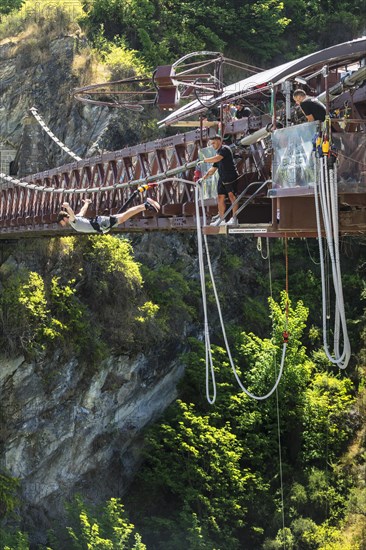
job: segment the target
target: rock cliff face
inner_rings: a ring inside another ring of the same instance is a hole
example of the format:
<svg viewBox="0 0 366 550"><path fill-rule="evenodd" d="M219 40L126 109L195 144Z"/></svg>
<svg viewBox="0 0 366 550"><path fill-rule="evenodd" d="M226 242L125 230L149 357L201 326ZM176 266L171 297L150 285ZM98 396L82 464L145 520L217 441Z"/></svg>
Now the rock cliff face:
<svg viewBox="0 0 366 550"><path fill-rule="evenodd" d="M0 41L0 142L10 142L20 153L18 175L22 176L58 166L71 162L72 158L59 148L41 128L29 111L30 107L35 107L52 132L75 153L84 159L104 151L118 149L144 141L152 136L143 135L144 119L154 115L153 111L142 116L134 112L89 105L76 101L72 93L75 88L83 84L95 81L98 65L86 40L78 34L57 36L49 39L35 34ZM108 79L108 72L98 78ZM156 137L162 132L156 130Z"/></svg>
<svg viewBox="0 0 366 550"><path fill-rule="evenodd" d="M177 338L172 345L160 340L157 347L132 355L111 355L95 367L79 362L74 356L67 360L58 348L51 357L47 350L31 362L20 355L10 358L0 357L0 471L19 479L22 504L23 529L30 533L34 543L46 544L46 531L55 519L60 520L65 512L64 503L77 493L94 503L103 503L111 497L123 497L140 464L144 428L155 421L177 397L176 387L185 370L179 356L187 348L186 335L194 329L183 322ZM181 262L186 280L197 277L196 241L194 235L190 236L176 234L168 236L149 233L132 237L136 260L151 270ZM28 241L0 245L0 269L3 282L20 269L42 272L45 277L59 273L62 268L56 252L51 253L46 242Z"/></svg>
<svg viewBox="0 0 366 550"><path fill-rule="evenodd" d="M122 496L138 464L141 441L140 431L158 416L176 396L175 386L183 371L181 363L173 360L170 364L160 364L159 357L141 355L131 359L125 356L108 358L97 373L90 377L86 368L82 369L75 359L63 365L55 355L54 361L43 364L26 362L22 356L9 360L3 358L0 362L0 387L2 420L1 439L1 467L21 481L22 494L25 513L25 525L32 531L42 533L49 526L49 521L63 514L63 501L77 491L94 502L102 502L112 495Z"/></svg>
<svg viewBox="0 0 366 550"><path fill-rule="evenodd" d="M82 44L76 36L61 36L47 43L27 38L14 41L10 40L0 43L0 140L7 140L20 150L20 175L53 167L71 161L69 157L52 142L29 113L30 107L36 107L54 134L79 156L87 156L92 146L109 123L112 116L108 109L79 104L73 98L71 92L79 83L80 77L73 68ZM24 128L28 134L31 123L36 129L31 144L27 143L27 139L22 143Z"/></svg>
<svg viewBox="0 0 366 550"><path fill-rule="evenodd" d="M176 384L184 369L173 353L171 360L152 354L146 355L109 357L93 375L74 359L65 364L57 354L50 360L27 361L22 355L12 359L0 358L0 412L2 420L0 430L0 468L20 480L25 529L32 534L34 542L45 543L44 535L51 521L64 513L63 501L77 491L94 502L104 502L108 497L122 496L138 465L142 441L141 432L146 425L154 421L176 397ZM10 143L19 152L17 176L23 176L67 163L71 160L44 132L29 112L30 107L35 107L54 134L78 155L85 158L101 152L135 144L153 136L141 135L144 122L136 113L80 104L71 95L75 87L94 81L93 55L88 44L78 31L74 34L60 33L47 37L31 28L20 36L0 40L0 141ZM3 261L4 250L1 244L0 256Z"/></svg>

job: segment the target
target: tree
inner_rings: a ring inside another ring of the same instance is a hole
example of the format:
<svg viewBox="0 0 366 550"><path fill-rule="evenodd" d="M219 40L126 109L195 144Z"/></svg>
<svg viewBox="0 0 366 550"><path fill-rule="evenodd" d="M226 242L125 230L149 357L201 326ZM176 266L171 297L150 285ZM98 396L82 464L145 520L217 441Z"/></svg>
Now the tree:
<svg viewBox="0 0 366 550"><path fill-rule="evenodd" d="M96 510L92 510L88 509L80 497L76 497L73 503L68 506L70 520L74 525L67 528L70 538L71 550L113 550L118 548L120 550L146 550L146 546L142 543L140 534L134 532L134 525L130 523L126 517L124 507L118 499L113 498L108 501L100 513Z"/></svg>
<svg viewBox="0 0 366 550"><path fill-rule="evenodd" d="M242 468L241 459L244 451L242 445L233 433L228 422L223 428L217 428L212 425L209 416L200 416L193 406L178 401L173 408L169 421L153 428L148 438L148 446L145 454L146 462L140 477L138 505L143 516L147 501L152 506L150 528L152 539L158 541L167 549L186 548L188 532L182 529L182 518L186 525L190 517L191 530L198 521L205 545L212 543L211 548L222 547L241 548L235 532L246 526L246 517L255 493L266 490L262 480L248 468ZM164 516L165 520L158 519Z"/></svg>
<svg viewBox="0 0 366 550"><path fill-rule="evenodd" d="M19 10L22 5L24 1L25 0L2 0L2 2L0 6L0 14L7 14L15 10Z"/></svg>

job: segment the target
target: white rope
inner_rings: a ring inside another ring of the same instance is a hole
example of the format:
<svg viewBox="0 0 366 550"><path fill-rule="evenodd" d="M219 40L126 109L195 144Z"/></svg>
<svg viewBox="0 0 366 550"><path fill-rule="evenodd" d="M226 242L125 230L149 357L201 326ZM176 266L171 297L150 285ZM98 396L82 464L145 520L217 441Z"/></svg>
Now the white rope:
<svg viewBox="0 0 366 550"><path fill-rule="evenodd" d="M211 347L209 335L209 327L207 310L204 267L203 258L203 251L199 210L199 200L201 200L203 219L203 225L206 225L206 217L204 207L204 201L202 188L197 184L195 192L197 233L198 237L198 251L200 271L201 285L204 314L204 324L206 357L206 393L207 399L210 404L214 404L216 397L216 384L211 351ZM221 328L226 350L234 376L241 390L249 397L256 400L264 400L270 397L276 390L282 376L286 353L287 343L283 344L281 363L278 376L271 390L266 394L262 396L258 396L248 390L242 383L232 358L230 347L228 342L218 295L211 264L207 239L207 235L203 235L203 240L205 244L206 257L217 308L219 316ZM211 399L209 389L209 375L211 372L211 381L213 396Z"/></svg>
<svg viewBox="0 0 366 550"><path fill-rule="evenodd" d="M267 260L268 259L270 263L269 254L269 248L268 237L266 238L267 250L267 252L265 256L263 253L262 243L262 239L261 237L257 237L257 249L260 253L263 260Z"/></svg>
<svg viewBox="0 0 366 550"><path fill-rule="evenodd" d="M203 254L203 243L204 241L207 262L220 320L220 324L229 361L235 378L242 391L251 398L257 400L264 400L270 397L276 390L281 379L283 371L286 353L287 343L284 342L279 373L271 390L266 394L262 396L257 396L244 387L241 381L233 361L229 344L227 338L218 295L211 263L209 249L207 240L207 236L202 233L201 218L199 209L201 200L202 218L202 226L207 225L204 204L203 188L195 182L179 178L178 181L189 184L195 185L195 202L198 252L199 268L204 319L205 359L206 357L206 394L207 400L211 405L215 403L217 391L211 346L206 293L205 274ZM210 390L210 380L212 388L212 398Z"/></svg>
<svg viewBox="0 0 366 550"><path fill-rule="evenodd" d="M79 188L49 187L38 185L22 180L14 178L4 173L0 173L0 178L14 185L37 191L41 191L47 193L69 193L78 194L91 193L89 194L111 191L117 189L125 188L142 185L142 184L154 182L162 178L166 179L163 181L171 181L172 177L169 177L192 168L196 165L196 160L167 171L161 173L136 180L134 180L124 183L115 184L107 186L102 186L90 188ZM181 181L192 184L192 182L187 180L178 180Z"/></svg>
<svg viewBox="0 0 366 550"><path fill-rule="evenodd" d="M62 142L57 138L45 123L39 114L36 108L32 106L29 110L45 132L46 132L57 145L73 158L77 161L81 161L83 159L74 153Z"/></svg>
<svg viewBox="0 0 366 550"><path fill-rule="evenodd" d="M326 156L316 160L316 178L315 201L316 216L320 259L322 294L323 336L323 345L327 358L334 364L343 369L347 367L351 356L351 349L347 331L340 264L339 243L338 206L336 164L329 170ZM321 210L328 250L331 263L333 286L335 294L335 308L333 356L329 350L329 346L327 338L327 316L326 281L324 265L324 253L322 241L320 212ZM343 353L339 349L341 328L343 341Z"/></svg>

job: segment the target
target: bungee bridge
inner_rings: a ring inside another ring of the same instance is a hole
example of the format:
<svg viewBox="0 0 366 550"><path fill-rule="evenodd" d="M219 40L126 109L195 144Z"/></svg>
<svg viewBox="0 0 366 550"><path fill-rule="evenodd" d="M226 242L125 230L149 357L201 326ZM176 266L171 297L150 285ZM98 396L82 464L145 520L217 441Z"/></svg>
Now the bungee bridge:
<svg viewBox="0 0 366 550"><path fill-rule="evenodd" d="M168 115L160 124L188 130L173 136L85 159L74 156L69 164L21 178L1 173L0 208L0 239L64 235L72 231L58 226L57 216L63 202L68 202L76 213L85 198L93 199L87 216L116 214L135 192L134 201L143 200L145 193L161 203L160 214L145 212L112 231L189 231L196 228L195 188L199 177L197 162L209 145L210 136L222 130L225 142L232 147L240 175L238 227L208 225L217 211L214 180L201 191L200 213L204 215L203 232L207 234L249 234L276 237L315 237L320 234L315 196L320 194L321 207L337 216L339 234L360 235L366 232L366 37L323 50L259 73L225 88L218 94L208 92ZM327 118L324 126L299 120L291 104L292 92L299 84L313 91L327 106ZM211 108L219 108L239 99L253 108L253 115L223 125L221 120L207 122L205 113ZM171 72L161 85L169 90L180 85ZM268 111L255 107L268 103ZM320 222L321 231L326 230L324 220ZM143 184L140 195L135 191Z"/></svg>

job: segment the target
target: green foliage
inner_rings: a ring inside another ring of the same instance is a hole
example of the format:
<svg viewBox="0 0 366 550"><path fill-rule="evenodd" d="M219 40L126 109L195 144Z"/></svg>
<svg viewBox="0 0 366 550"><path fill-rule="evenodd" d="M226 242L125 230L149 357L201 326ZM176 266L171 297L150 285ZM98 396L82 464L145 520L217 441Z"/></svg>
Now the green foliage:
<svg viewBox="0 0 366 550"><path fill-rule="evenodd" d="M65 355L76 354L82 362L92 365L98 364L105 355L108 346L110 351L134 353L148 344L160 342L163 335L169 335L170 339L180 338L183 324L190 321L194 314L193 308L189 305L190 291L187 281L173 270L166 279L169 291L160 293L145 291L139 264L134 260L130 241L107 235L96 238L79 238L71 237L50 241L48 245L48 258L43 265L42 254L36 256L40 258L39 272L27 270L23 261L23 268L17 267L21 261L2 265L0 272L1 285L0 290L0 323L4 348L11 354L21 349L25 353L33 356L39 352L49 353L57 347L63 349ZM176 317L174 307L176 303L181 304L180 314ZM55 275L48 272L51 264L57 266ZM150 298L157 295L161 301L160 305ZM155 290L159 289L158 282Z"/></svg>
<svg viewBox="0 0 366 550"><path fill-rule="evenodd" d="M305 391L305 406L303 418L304 425L303 432L303 440L304 464L321 462L325 460L334 461L344 448L353 432L353 428L349 420L349 414L355 398L351 394L353 388L351 381L347 378L340 379L322 372L314 373L311 384Z"/></svg>
<svg viewBox="0 0 366 550"><path fill-rule="evenodd" d="M7 14L14 10L19 10L24 0L2 0L2 2L0 6L0 14Z"/></svg>
<svg viewBox="0 0 366 550"><path fill-rule="evenodd" d="M0 473L0 518L10 514L14 511L15 507L19 504L18 494L19 484L18 480L2 473Z"/></svg>
<svg viewBox="0 0 366 550"><path fill-rule="evenodd" d="M5 529L0 528L0 546L1 550L29 550L29 543L27 534L23 533L19 531L12 531Z"/></svg>
<svg viewBox="0 0 366 550"><path fill-rule="evenodd" d="M131 245L127 239L120 239L109 235L101 236L97 239L89 238L87 242L88 247L85 252L87 261L97 265L93 274L95 275L98 268L98 275L106 276L114 273L123 274L125 280L125 284L131 289L136 285L141 285L142 279L138 266L133 259L133 251Z"/></svg>
<svg viewBox="0 0 366 550"><path fill-rule="evenodd" d="M146 550L146 546L142 543L140 534L134 532L134 525L129 522L124 511L124 507L118 499L113 498L108 501L100 513L96 510L88 509L80 497L76 497L72 505L69 505L69 515L73 517L71 521L76 525L67 528L70 538L70 550L113 550L118 548L120 550Z"/></svg>
<svg viewBox="0 0 366 550"><path fill-rule="evenodd" d="M143 506L143 500L148 496L153 502L151 528L156 531L154 537L168 549L187 547L187 534L177 522L185 518L185 525L190 522L196 537L199 533L203 533L203 541L216 547L240 548L239 542L234 533L245 526L248 509L256 493L265 490L262 480L247 468L242 467L241 460L245 451L228 423L221 428L214 427L209 417L198 414L194 406L178 401L171 412L169 422L153 428L149 436L146 454L146 466L142 471L140 490L144 492L138 506ZM166 519L162 525L156 515L161 516L162 511ZM199 522L199 532L194 525L193 520Z"/></svg>
<svg viewBox="0 0 366 550"><path fill-rule="evenodd" d="M69 349L84 361L90 363L98 363L105 355L107 350L104 344L100 338L99 329L93 322L91 316L86 307L79 299L75 286L76 280L72 279L64 284L60 284L60 277L52 277L49 291L49 295L51 311L58 317L57 324L62 330L62 344L72 349ZM56 336L47 332L47 336L53 338Z"/></svg>
<svg viewBox="0 0 366 550"><path fill-rule="evenodd" d="M119 80L133 76L142 76L147 73L147 69L146 69L137 55L138 51L128 49L124 42L119 40L118 43L110 43L108 50L104 56L104 62L111 72L111 80Z"/></svg>
<svg viewBox="0 0 366 550"><path fill-rule="evenodd" d="M19 481L15 478L3 473L0 473L0 517L6 525L6 519L13 520L15 516L15 509L20 505L19 494ZM29 550L28 537L27 535L13 528L11 529L0 526L0 550Z"/></svg>
<svg viewBox="0 0 366 550"><path fill-rule="evenodd" d="M1 317L3 340L6 347L12 352L22 348L23 352L31 353L45 348L47 339L52 339L59 334L57 321L50 316L50 311L47 304L44 282L40 275L34 272L28 272L24 270L19 270L3 280L3 287L0 293Z"/></svg>
<svg viewBox="0 0 366 550"><path fill-rule="evenodd" d="M235 0L213 0L210 4L210 9L199 1L161 3L144 0L84 0L84 7L86 14L83 19L83 24L91 38L95 37L103 24L105 38L110 44L117 37L122 37L127 48L138 52L150 69L177 60L186 53L203 50L230 52L240 59L261 65L266 64L281 55L289 58L302 56L321 48L356 37L363 30L362 23L365 18L365 5L363 0L347 1L341 0L335 5L320 3L314 0L294 2L294 0L265 0L240 3Z"/></svg>
<svg viewBox="0 0 366 550"><path fill-rule="evenodd" d="M239 9L235 0L228 1L224 4L219 0L212 0L209 11L200 1L162 3L137 0L124 1L120 0L95 0L84 3L87 14L84 23L91 37L103 23L106 37L110 42L117 36L123 37L130 49L138 50L148 65L153 68L160 64L170 62L189 52L202 50L223 51L234 38L239 48L244 48L248 56L265 59L271 56L267 46L269 35L273 48L279 48L279 38L288 24L288 20L284 16L283 4L278 0L251 3Z"/></svg>
<svg viewBox="0 0 366 550"><path fill-rule="evenodd" d="M196 320L197 288L194 281L188 281L182 273L170 266L160 266L152 270L142 266L142 270L145 288L154 303L158 305L158 310L155 309L155 315L159 328L159 337L170 338L175 337L182 334L182 328Z"/></svg>
<svg viewBox="0 0 366 550"><path fill-rule="evenodd" d="M272 339L262 339L251 333L236 335L233 357L243 383L250 391L262 395L268 392L277 376L283 343L282 333L285 328L289 334L283 375L278 388L279 412L275 396L262 402L253 401L238 390L224 350L212 345L217 385L217 399L214 407L209 407L203 394L205 382L205 365L203 344L190 339L190 352L185 355L186 375L180 386L180 395L186 402L178 401L168 412L162 423L151 430L148 439L147 457L134 493L138 493L131 506L139 511L135 519L149 544L164 543L164 549L179 549L187 546L188 528L196 518L198 530L193 529L193 533L202 535L195 543L198 548L245 547L260 547L267 535L266 548L282 548L285 540L288 548L312 549L328 540L337 541L336 529L322 525L327 518L335 524L343 518L350 482L340 469L328 467L328 462L334 463L352 434L353 385L350 380L332 373L324 374L327 364L323 353L314 354L316 365L308 356L302 340L309 311L300 300L294 307L286 294L282 292L280 304L269 299L273 330ZM278 492L278 414L280 414L281 452L288 492L286 505L292 524L276 535L280 522ZM271 498L263 491L266 486L270 487ZM153 516L150 521L142 520L147 515ZM268 517L275 518L270 522L265 522Z"/></svg>
<svg viewBox="0 0 366 550"><path fill-rule="evenodd" d="M50 281L45 281L39 273L23 269L15 272L3 280L3 286L0 292L1 320L4 344L10 353L21 350L28 355L33 356L39 352L49 351L60 344L69 353L73 352L84 359L90 361L92 355L95 361L99 360L103 352L103 346L98 339L97 332L92 324L86 309L76 295L75 278L62 285L59 277L52 277Z"/></svg>
<svg viewBox="0 0 366 550"><path fill-rule="evenodd" d="M69 257L65 257L66 268L70 269L72 263L74 272L78 273L76 284L79 290L78 295L90 311L94 324L101 332L104 338L114 351L133 350L139 343L139 337L135 333L135 318L140 316L139 308L142 304L142 277L140 271L140 267L134 259L131 245L127 239L121 239L111 235L107 235L96 238L90 237L80 240L74 241L69 252Z"/></svg>
<svg viewBox="0 0 366 550"><path fill-rule="evenodd" d="M14 9L1 19L0 26L0 37L16 36L27 29L37 29L37 34L48 35L48 38L77 29L77 21L83 15L82 6L80 0L75 0L71 3L64 2L63 0L52 0L52 2L41 2L38 0L25 0L21 2L14 0L8 4L14 5Z"/></svg>

